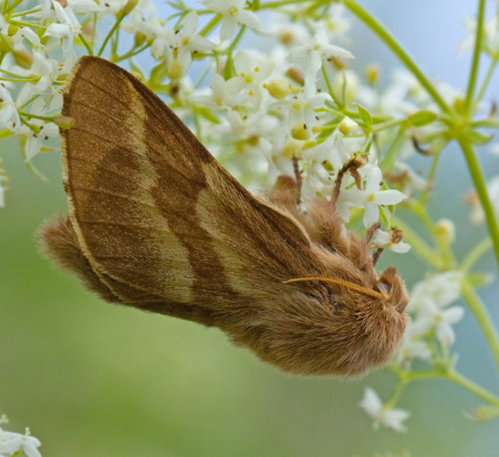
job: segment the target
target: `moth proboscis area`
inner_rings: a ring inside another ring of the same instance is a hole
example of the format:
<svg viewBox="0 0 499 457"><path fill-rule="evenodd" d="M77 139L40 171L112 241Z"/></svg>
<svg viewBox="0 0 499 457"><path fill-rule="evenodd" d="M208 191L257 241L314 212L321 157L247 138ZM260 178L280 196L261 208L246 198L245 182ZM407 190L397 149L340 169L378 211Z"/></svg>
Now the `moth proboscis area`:
<svg viewBox="0 0 499 457"><path fill-rule="evenodd" d="M224 169L171 110L148 88L125 70L103 59L86 56L78 61L66 84L62 114L73 119L73 127L61 131L64 186L69 202L69 216L46 224L39 230L45 252L59 264L79 276L85 285L105 300L221 328L236 345L249 348L261 359L289 372L307 375L357 376L386 363L396 350L405 330L408 296L403 281L394 267L388 267L378 278L366 240L353 233L344 234L333 200L320 197L308 203L306 213L299 209L294 185L277 186L265 197L253 196Z"/></svg>

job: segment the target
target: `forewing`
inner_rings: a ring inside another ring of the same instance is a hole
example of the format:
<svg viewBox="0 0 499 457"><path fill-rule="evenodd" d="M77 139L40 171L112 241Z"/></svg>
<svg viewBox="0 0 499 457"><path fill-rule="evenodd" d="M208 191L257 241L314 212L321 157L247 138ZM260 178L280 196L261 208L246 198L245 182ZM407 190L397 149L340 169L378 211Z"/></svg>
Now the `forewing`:
<svg viewBox="0 0 499 457"><path fill-rule="evenodd" d="M308 237L302 228L288 215L251 195L219 164L169 108L150 90L127 72L107 61L93 57L83 57L78 63L69 80L64 97L63 114L74 119L73 128L62 131L65 187L70 203L70 216L83 252L98 275L124 302L158 301L204 305L248 302L251 288L258 287L261 293L280 292L282 280L314 273L320 269L311 251Z"/></svg>

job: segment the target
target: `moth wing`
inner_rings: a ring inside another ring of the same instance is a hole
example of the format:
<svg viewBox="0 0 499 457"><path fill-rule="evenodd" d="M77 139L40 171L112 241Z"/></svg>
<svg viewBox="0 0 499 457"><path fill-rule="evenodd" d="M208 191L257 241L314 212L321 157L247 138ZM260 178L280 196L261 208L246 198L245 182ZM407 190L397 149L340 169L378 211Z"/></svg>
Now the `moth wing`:
<svg viewBox="0 0 499 457"><path fill-rule="evenodd" d="M257 293L279 295L283 280L317 272L317 259L312 255L308 235L291 216L262 200L254 197L221 166L171 110L146 86L116 65L97 57L83 57L78 62L69 79L64 96L63 114L74 119L73 128L61 131L65 184L70 206L70 218L83 253L102 281L125 303L158 302L221 306L236 305L258 297Z"/></svg>

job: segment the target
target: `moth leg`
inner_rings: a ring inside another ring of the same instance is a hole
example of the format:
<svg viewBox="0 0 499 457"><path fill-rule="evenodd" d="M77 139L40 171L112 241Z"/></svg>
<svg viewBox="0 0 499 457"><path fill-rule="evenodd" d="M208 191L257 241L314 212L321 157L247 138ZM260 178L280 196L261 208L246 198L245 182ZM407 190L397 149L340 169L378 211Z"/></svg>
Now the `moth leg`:
<svg viewBox="0 0 499 457"><path fill-rule="evenodd" d="M332 194L331 201L336 205L337 200L339 196L342 180L345 173L349 172L354 177L356 185L359 190L363 189L362 183L362 179L358 170L367 163L367 155L361 155L348 160L338 172Z"/></svg>
<svg viewBox="0 0 499 457"><path fill-rule="evenodd" d="M372 260L373 265L374 267L379 259L379 258L384 249L382 248L378 248L373 255Z"/></svg>
<svg viewBox="0 0 499 457"><path fill-rule="evenodd" d="M298 159L298 157L294 156L293 156L292 160L296 183L297 199L298 204L300 203L301 199L301 191L303 180L302 174L302 170L300 170Z"/></svg>
<svg viewBox="0 0 499 457"><path fill-rule="evenodd" d="M381 227L381 223L379 222L376 223L370 226L366 233L366 241L368 244L371 240L373 236L375 231L379 229Z"/></svg>

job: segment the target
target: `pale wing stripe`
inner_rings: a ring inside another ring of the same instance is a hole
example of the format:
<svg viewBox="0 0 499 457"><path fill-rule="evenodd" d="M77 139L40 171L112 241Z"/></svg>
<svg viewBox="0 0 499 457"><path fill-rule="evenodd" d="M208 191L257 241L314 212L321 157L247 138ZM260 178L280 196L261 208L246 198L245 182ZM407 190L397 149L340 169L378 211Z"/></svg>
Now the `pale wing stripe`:
<svg viewBox="0 0 499 457"><path fill-rule="evenodd" d="M139 203L140 205L147 206L152 208L157 209L157 206L153 204L147 203L141 200L136 199L113 192L93 189L80 186L73 186L72 188L75 190L91 193L102 194L111 196L120 199L132 202ZM158 211L158 215L160 215L159 213Z"/></svg>
<svg viewBox="0 0 499 457"><path fill-rule="evenodd" d="M141 229L145 229L149 231L155 231L160 232L173 233L167 229L153 227L153 226L133 224L128 223L124 223L112 222L100 220L95 220L79 219L79 222L86 224L98 225L119 226L127 228Z"/></svg>

